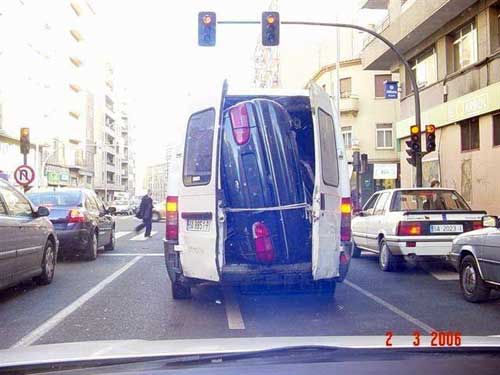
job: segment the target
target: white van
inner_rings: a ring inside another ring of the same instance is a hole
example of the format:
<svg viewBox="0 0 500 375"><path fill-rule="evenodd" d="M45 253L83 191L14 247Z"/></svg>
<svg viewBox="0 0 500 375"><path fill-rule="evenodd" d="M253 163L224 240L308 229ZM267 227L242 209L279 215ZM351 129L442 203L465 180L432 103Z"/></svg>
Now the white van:
<svg viewBox="0 0 500 375"><path fill-rule="evenodd" d="M199 107L188 120L177 188L171 188L167 200L166 234L164 242L165 261L172 284L173 299L190 298L192 287L201 282L241 284L246 283L287 283L305 280L334 292L336 283L344 280L347 273L351 256L351 206L347 162L339 123L330 98L319 86L312 84L309 90L292 90L254 89L246 91L228 91L225 82L222 95L215 101Z"/></svg>

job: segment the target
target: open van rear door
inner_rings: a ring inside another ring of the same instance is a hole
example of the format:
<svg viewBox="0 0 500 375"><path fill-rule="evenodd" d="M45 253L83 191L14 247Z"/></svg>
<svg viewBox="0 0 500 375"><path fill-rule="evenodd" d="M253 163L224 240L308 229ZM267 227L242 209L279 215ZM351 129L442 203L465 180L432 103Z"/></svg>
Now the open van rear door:
<svg viewBox="0 0 500 375"><path fill-rule="evenodd" d="M180 259L184 276L203 280L220 281L218 254L218 243L219 239L217 202L219 138L220 120L222 105L218 100L214 100L212 105L204 105L202 110L192 114L189 119L186 132L181 181L178 201L179 213L179 244L175 249L180 252ZM223 101L227 87L225 82L222 94Z"/></svg>
<svg viewBox="0 0 500 375"><path fill-rule="evenodd" d="M334 118L333 108L329 97L325 91L315 84L312 84L310 90L311 106L313 114L315 154L315 185L313 199L312 258L312 273L315 280L335 278L339 275L340 245L340 238L341 224L340 220L341 192L341 181L339 161L337 133Z"/></svg>

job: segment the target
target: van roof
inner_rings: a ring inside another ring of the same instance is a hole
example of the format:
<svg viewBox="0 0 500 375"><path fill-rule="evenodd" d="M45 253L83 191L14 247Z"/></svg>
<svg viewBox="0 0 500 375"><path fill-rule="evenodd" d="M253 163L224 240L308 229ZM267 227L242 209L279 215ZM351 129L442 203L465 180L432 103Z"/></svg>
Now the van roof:
<svg viewBox="0 0 500 375"><path fill-rule="evenodd" d="M230 96L309 96L309 91L301 89L279 89L259 88L255 88L241 89L239 88L231 89L231 86L229 86L227 95Z"/></svg>

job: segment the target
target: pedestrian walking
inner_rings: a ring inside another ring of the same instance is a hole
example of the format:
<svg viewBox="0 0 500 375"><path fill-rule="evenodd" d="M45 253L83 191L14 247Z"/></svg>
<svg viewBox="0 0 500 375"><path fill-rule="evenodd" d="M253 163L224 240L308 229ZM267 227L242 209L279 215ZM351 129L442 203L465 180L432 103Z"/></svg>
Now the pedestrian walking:
<svg viewBox="0 0 500 375"><path fill-rule="evenodd" d="M139 232L145 227L145 237L151 237L152 221L153 201L151 197L152 193L151 189L148 189L147 194L142 198L138 212L136 215L137 218L142 219L143 222L136 227L134 231Z"/></svg>

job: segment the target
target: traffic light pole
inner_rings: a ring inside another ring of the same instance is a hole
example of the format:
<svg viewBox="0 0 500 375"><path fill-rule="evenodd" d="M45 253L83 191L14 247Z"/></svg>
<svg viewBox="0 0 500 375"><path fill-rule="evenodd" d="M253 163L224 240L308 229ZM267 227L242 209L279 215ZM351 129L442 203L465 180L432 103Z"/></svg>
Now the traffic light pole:
<svg viewBox="0 0 500 375"><path fill-rule="evenodd" d="M419 90L417 84L415 75L411 68L411 67L399 49L391 42L386 38L373 30L360 26L351 24L339 23L313 22L293 21L281 21L280 23L284 25L318 26L327 27L334 27L354 29L365 32L384 42L397 56L403 64L410 79L411 85L414 92L415 114L415 118L416 126L417 124L421 130L421 115ZM416 187L422 187L422 153L416 153ZM262 24L258 21L217 21L217 24Z"/></svg>

